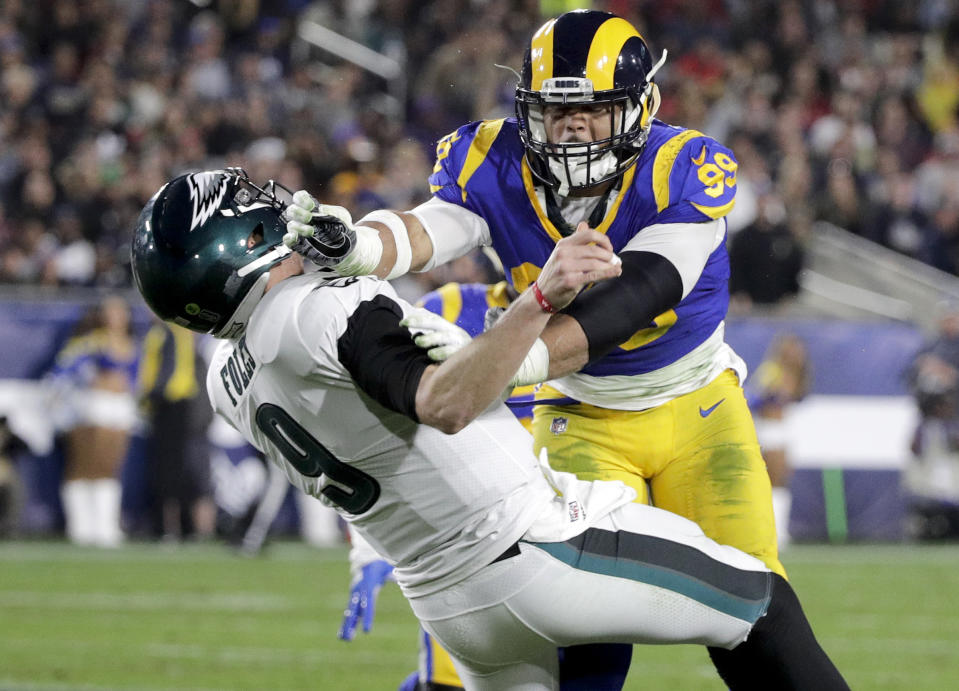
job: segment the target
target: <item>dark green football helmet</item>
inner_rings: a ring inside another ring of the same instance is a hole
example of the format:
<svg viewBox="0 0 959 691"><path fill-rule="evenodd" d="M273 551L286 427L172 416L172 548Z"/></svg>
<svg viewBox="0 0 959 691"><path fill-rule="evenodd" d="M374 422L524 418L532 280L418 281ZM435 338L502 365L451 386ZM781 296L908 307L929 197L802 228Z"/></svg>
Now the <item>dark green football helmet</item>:
<svg viewBox="0 0 959 691"><path fill-rule="evenodd" d="M271 181L262 187L254 185L242 169L228 168L223 170L199 172L177 177L162 187L146 205L139 215L132 245L132 266L135 283L149 306L160 318L196 331L226 338L236 337L243 332L247 320L264 292L270 268L288 256L291 252L282 242L286 221L283 214L286 204L277 197L277 188L287 189Z"/></svg>

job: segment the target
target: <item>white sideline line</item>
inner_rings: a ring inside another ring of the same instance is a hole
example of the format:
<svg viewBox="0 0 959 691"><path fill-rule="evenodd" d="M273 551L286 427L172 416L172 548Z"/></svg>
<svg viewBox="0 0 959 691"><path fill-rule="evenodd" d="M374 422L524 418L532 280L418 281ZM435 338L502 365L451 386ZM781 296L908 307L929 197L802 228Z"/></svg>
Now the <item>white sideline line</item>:
<svg viewBox="0 0 959 691"><path fill-rule="evenodd" d="M342 663L344 658L339 641L335 641L331 632L329 638L334 643L325 649L319 647L305 650L294 650L289 648L256 646L226 646L195 644L153 643L133 644L122 646L125 651L138 651L140 655L159 659L216 661L228 663L255 664L302 664L314 666L318 663ZM408 653L397 651L385 651L378 647L357 647L350 648L349 655L351 662L373 667L399 667L416 659ZM101 642L70 640L54 642L44 638L5 638L1 643L8 649L23 649L42 648L53 651L60 646L73 652L83 651L100 652L107 646Z"/></svg>
<svg viewBox="0 0 959 691"><path fill-rule="evenodd" d="M147 610L180 609L194 611L290 611L302 609L303 604L287 597L253 594L196 594L192 593L177 595L145 593L118 594L101 592L93 593L48 593L37 591L0 591L0 606L13 607L28 607L46 609L96 609Z"/></svg>
<svg viewBox="0 0 959 691"><path fill-rule="evenodd" d="M0 564L10 561L46 561L51 560L75 562L108 562L155 561L168 563L187 562L234 562L238 564L246 563L249 559L232 552L224 545L184 545L171 547L150 543L135 543L109 550L79 547L63 542L30 542L0 541ZM272 547L257 560L267 562L298 562L327 563L332 562L347 563L348 547L314 548L296 544L285 545L279 544Z"/></svg>
<svg viewBox="0 0 959 691"><path fill-rule="evenodd" d="M117 691L121 688L125 691L167 691L178 687L156 686L140 686L124 683L122 687L84 683L26 682L21 679L7 678L0 678L0 689L4 690L31 691ZM222 691L222 689L201 687L191 687L191 691Z"/></svg>
<svg viewBox="0 0 959 691"><path fill-rule="evenodd" d="M881 638L864 636L844 637L822 636L820 642L825 649L832 652L839 650L846 652L863 652L874 653L878 651L887 651L892 655L896 657L912 654L928 655L932 654L943 655L954 655L956 650L955 640L920 638Z"/></svg>
<svg viewBox="0 0 959 691"><path fill-rule="evenodd" d="M297 651L281 648L227 646L222 647L182 644L148 644L144 650L145 654L161 658L209 660L216 659L224 662L261 663L295 663L342 662L344 653L337 649L316 649ZM411 661L410 655L405 652L393 652L380 649L356 648L350 651L350 660L367 666L388 667L398 666Z"/></svg>

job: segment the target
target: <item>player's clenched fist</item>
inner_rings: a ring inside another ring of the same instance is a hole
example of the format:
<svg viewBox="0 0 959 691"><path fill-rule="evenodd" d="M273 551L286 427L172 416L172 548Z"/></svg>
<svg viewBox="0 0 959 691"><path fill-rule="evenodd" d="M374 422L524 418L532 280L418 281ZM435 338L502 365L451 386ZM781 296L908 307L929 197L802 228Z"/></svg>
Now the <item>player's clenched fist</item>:
<svg viewBox="0 0 959 691"><path fill-rule="evenodd" d="M536 286L552 309L558 310L568 305L586 284L615 277L621 274L621 261L613 251L609 238L604 234L589 228L586 222L581 222L573 234L559 241L536 281Z"/></svg>

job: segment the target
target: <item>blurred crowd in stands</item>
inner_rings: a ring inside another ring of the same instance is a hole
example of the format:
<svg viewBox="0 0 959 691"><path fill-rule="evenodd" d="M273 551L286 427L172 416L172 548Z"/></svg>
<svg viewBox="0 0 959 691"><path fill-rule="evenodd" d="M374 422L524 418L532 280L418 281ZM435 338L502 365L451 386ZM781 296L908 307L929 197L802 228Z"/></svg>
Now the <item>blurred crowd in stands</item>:
<svg viewBox="0 0 959 691"><path fill-rule="evenodd" d="M794 292L810 224L822 219L951 273L959 273L959 5L955 0L784 0L684 0L567 2L552 0L192 0L4 0L0 5L0 281L13 284L129 286L128 243L137 211L166 179L187 169L243 164L255 179L273 177L352 210L355 218L378 206L406 208L426 199L434 140L471 119L512 115L513 73L494 65L520 68L525 42L544 17L581 5L614 11L638 25L655 54L666 48L671 56L657 78L664 96L660 119L700 130L730 145L740 162L738 202L729 222L736 304L773 303ZM310 21L375 50L400 67L379 77L299 37ZM452 277L422 277L422 292Z"/></svg>

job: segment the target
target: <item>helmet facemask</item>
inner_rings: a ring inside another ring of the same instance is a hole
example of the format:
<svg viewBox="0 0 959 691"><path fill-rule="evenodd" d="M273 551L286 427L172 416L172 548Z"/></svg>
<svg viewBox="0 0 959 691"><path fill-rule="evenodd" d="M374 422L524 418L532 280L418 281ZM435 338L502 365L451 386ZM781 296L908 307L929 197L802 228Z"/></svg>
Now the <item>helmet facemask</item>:
<svg viewBox="0 0 959 691"><path fill-rule="evenodd" d="M562 77L544 80L540 91L518 87L516 91L516 107L522 141L527 149L531 170L542 181L556 190L560 196L566 196L570 191L592 187L619 177L634 163L644 147L648 137L651 121L658 109L660 100L658 88L651 78L664 62L666 51L640 88L621 88L595 92L590 78ZM550 106L575 107L578 103L588 107L604 107L609 114L609 137L587 142L550 143L545 123L545 111Z"/></svg>

